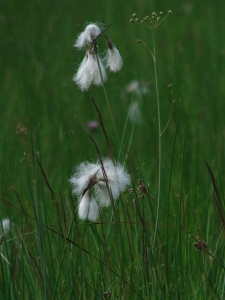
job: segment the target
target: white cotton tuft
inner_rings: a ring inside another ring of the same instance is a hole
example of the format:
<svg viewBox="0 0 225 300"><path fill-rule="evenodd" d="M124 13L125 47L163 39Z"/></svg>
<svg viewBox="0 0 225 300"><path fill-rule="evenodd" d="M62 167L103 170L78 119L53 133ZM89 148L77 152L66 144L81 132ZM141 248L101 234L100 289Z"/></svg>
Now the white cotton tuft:
<svg viewBox="0 0 225 300"><path fill-rule="evenodd" d="M82 33L79 34L77 39L74 45L74 47L79 48L77 49L81 49L87 44L91 44L96 37L101 33L101 29L98 25L94 24L89 24Z"/></svg>
<svg viewBox="0 0 225 300"><path fill-rule="evenodd" d="M92 82L97 85L101 85L102 83L100 72L97 61L97 58L95 54L88 50L86 53L85 57L82 62L76 74L74 75L73 80L80 88L82 91L87 90L88 90ZM100 68L102 73L103 81L107 81L107 76L103 65L101 60L99 56L98 57Z"/></svg>
<svg viewBox="0 0 225 300"><path fill-rule="evenodd" d="M99 160L95 163L90 163L86 162L82 163L77 167L73 176L71 177L70 182L72 184L73 192L76 196L80 198L78 208L78 214L80 219L84 220L88 219L94 221L98 218L99 212L99 208L96 199L101 206L109 206L112 200L115 200L119 197L120 193L124 191L126 187L130 184L131 178L122 165L118 163L114 165L111 159L103 159L101 163Z"/></svg>
<svg viewBox="0 0 225 300"><path fill-rule="evenodd" d="M117 48L109 41L107 41L108 45L108 49L107 54L104 60L106 61L106 67L110 67L109 68L111 72L115 72L119 71L122 67L123 65L123 61L121 56Z"/></svg>
<svg viewBox="0 0 225 300"><path fill-rule="evenodd" d="M89 71L90 67L89 68L90 61L88 53L87 52L81 64L80 65L78 70L76 74L74 75L73 80L80 88L82 91L87 90L90 86L93 79Z"/></svg>

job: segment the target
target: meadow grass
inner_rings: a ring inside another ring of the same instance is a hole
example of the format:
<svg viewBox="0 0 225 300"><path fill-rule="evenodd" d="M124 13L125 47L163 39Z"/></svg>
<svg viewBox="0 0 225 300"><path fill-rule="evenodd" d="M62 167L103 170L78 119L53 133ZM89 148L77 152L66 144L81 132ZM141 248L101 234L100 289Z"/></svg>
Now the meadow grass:
<svg viewBox="0 0 225 300"><path fill-rule="evenodd" d="M3 3L0 16L1 28L1 53L0 72L1 76L0 175L0 220L10 219L11 228L6 233L0 225L0 299L193 299L223 299L225 291L224 260L224 164L225 42L223 38L224 19L223 12L224 4L216 5L201 0L179 4L173 0L166 3L140 1L113 1L103 2L96 0L94 6L88 1L55 1L11 2ZM69 181L75 166L84 161L95 161L97 157L96 147L103 158L110 155L108 140L114 157L124 164L132 177L131 185L110 208L102 208L97 222L81 221L77 214L77 198L73 196ZM110 73L104 87L91 86L87 92L81 92L71 79L85 53L77 51L72 47L78 33L82 31L85 23L96 21L112 26L108 29L110 37L119 49L124 61L124 67L116 74ZM170 8L174 13L164 21L154 33L154 45L151 31L129 21L135 11L140 18L155 12L164 11L164 16ZM127 115L135 102L140 110L139 120L134 124ZM102 118L108 141L100 125L97 130L89 130L86 124L92 119L99 122ZM128 92L127 87L132 81L137 81L141 87L138 91ZM156 54L157 62L155 67L150 51L136 40L141 39ZM169 118L169 122L164 134L160 137L159 133L165 128ZM157 104L157 92L161 109ZM170 119L173 98L173 111Z"/></svg>

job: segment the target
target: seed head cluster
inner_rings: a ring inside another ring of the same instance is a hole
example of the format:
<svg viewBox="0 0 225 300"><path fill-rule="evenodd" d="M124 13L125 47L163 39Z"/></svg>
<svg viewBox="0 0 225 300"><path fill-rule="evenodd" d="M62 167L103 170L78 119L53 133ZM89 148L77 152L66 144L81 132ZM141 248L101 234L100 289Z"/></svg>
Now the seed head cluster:
<svg viewBox="0 0 225 300"><path fill-rule="evenodd" d="M142 25L150 29L151 30L155 30L168 16L172 14L172 12L170 9L167 14L163 17L163 12L159 12L158 14L154 12L153 11L151 16L147 16L140 20L139 19L136 13L133 14L131 19L130 20L131 23L135 22L136 23L140 25Z"/></svg>
<svg viewBox="0 0 225 300"><path fill-rule="evenodd" d="M107 75L105 69L108 68L112 72L117 72L122 68L123 62L122 58L118 50L108 37L105 36L105 30L102 25L93 23L87 25L84 31L78 35L77 39L74 45L74 47L78 49L82 49L87 48L85 56L78 69L76 74L74 75L73 80L79 87L83 91L88 90L91 84L100 85L107 80ZM97 41L100 37L104 37L106 41L107 49L106 53L102 59L98 53Z"/></svg>
<svg viewBox="0 0 225 300"><path fill-rule="evenodd" d="M76 169L74 174L71 178L70 181L72 185L73 192L78 198L79 203L78 208L78 214L80 219L85 220L95 221L98 217L99 213L99 206L109 206L113 200L117 199L122 191L130 184L130 176L122 165L118 163L113 163L111 159L105 158L107 159L99 160L94 163L84 162L79 165Z"/></svg>

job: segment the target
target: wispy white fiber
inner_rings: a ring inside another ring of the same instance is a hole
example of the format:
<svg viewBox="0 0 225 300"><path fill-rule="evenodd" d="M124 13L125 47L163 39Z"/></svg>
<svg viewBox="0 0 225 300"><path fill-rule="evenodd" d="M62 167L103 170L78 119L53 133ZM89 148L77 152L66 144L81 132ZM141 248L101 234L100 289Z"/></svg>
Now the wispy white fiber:
<svg viewBox="0 0 225 300"><path fill-rule="evenodd" d="M74 45L75 48L81 49L87 45L87 44L91 44L96 37L101 33L101 28L97 25L93 23L94 24L89 24L85 29L84 31L79 34L77 39Z"/></svg>

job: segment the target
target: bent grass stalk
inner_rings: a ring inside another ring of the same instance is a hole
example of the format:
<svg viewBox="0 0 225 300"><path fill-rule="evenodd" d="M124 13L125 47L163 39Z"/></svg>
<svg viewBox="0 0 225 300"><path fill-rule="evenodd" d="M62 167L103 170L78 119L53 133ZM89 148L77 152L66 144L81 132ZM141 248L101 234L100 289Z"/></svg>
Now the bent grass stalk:
<svg viewBox="0 0 225 300"><path fill-rule="evenodd" d="M37 225L38 236L39 244L40 266L43 281L42 287L43 291L43 298L46 300L47 298L47 287L46 280L47 282L46 265L46 257L44 239L44 234L42 220L42 216L40 198L38 186L39 185L38 174L37 160L35 159L35 175L36 179L35 188L35 198ZM36 149L36 144L34 140L35 146ZM36 158L36 154L35 157Z"/></svg>

